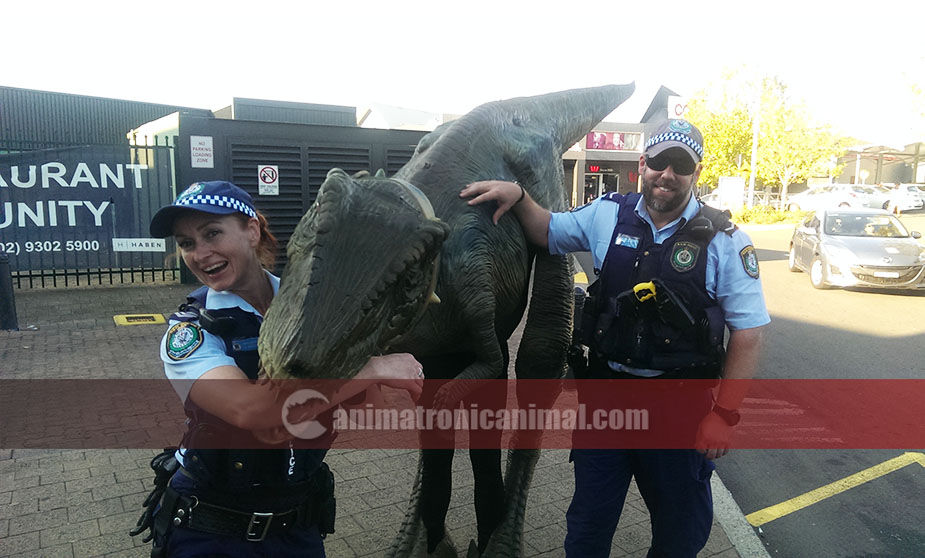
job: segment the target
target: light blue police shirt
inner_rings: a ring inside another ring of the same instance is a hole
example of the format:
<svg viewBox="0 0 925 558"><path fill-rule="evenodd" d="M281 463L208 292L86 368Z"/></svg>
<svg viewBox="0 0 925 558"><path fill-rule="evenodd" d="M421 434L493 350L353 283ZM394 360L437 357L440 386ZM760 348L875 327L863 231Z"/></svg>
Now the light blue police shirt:
<svg viewBox="0 0 925 558"><path fill-rule="evenodd" d="M716 300L722 309L727 327L732 330L753 328L768 324L770 320L766 307L760 279L751 277L746 271L740 251L753 244L747 234L737 229L731 236L718 231L708 246L705 285L709 295ZM619 216L619 204L601 197L586 205L565 213L553 213L549 224L548 243L550 253L557 254L579 251L591 251L596 269L601 269ZM645 207L644 199L640 197L634 212L649 224L655 242L660 244L670 237L689 220L696 216L701 204L692 196L679 218L657 230Z"/></svg>
<svg viewBox="0 0 925 558"><path fill-rule="evenodd" d="M164 364L165 373L181 400L185 403L194 381L210 370L220 366L236 366L234 359L225 353L225 344L221 338L202 329L202 344L182 360L172 360L167 353L167 334L165 333L160 346L160 356ZM206 294L205 309L219 309L239 307L243 310L262 317L258 311L241 297L228 291L215 291L210 288ZM280 280L273 274L266 272L272 286L274 294L278 291ZM178 320L170 320L171 326L179 322Z"/></svg>

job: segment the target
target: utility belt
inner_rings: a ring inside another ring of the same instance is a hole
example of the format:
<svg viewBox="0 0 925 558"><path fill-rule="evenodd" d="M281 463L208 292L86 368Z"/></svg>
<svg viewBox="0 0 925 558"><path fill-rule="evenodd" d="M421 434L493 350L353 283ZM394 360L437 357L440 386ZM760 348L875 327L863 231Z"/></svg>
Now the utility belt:
<svg viewBox="0 0 925 558"><path fill-rule="evenodd" d="M181 527L211 534L234 537L250 542L259 542L270 536L282 533L294 527L303 527L317 526L322 537L334 532L334 519L336 511L336 505L333 493L327 497L314 493L308 500L296 507L285 511L275 512L246 512L212 504L200 500L194 495L182 495L168 485L162 500L162 508L157 514L160 521L161 514L174 527Z"/></svg>
<svg viewBox="0 0 925 558"><path fill-rule="evenodd" d="M305 500L288 510L272 512L254 511L244 511L210 503L207 496L182 494L170 485L171 478L178 473L193 478L177 461L174 456L175 448L169 448L151 460L151 466L155 473L154 488L143 503L144 511L129 535L136 536L150 530L141 542L154 541L151 554L152 558L164 558L166 554L166 544L169 533L173 528L179 527L222 536L236 537L249 542L259 542L268 536L274 535L295 527L317 526L319 532L322 537L334 532L336 509L333 474L323 461L312 475L311 488Z"/></svg>
<svg viewBox="0 0 925 558"><path fill-rule="evenodd" d="M693 366L666 371L659 375L650 377L639 376L620 370L614 370L606 359L598 353L591 351L588 360L587 372L584 377L590 379L617 379L638 380L642 381L636 386L643 389L677 389L684 386L686 381L690 380L692 384L706 387L710 386L702 380L713 380L712 387L719 384L719 376L716 366ZM672 380L667 382L660 382L655 380Z"/></svg>

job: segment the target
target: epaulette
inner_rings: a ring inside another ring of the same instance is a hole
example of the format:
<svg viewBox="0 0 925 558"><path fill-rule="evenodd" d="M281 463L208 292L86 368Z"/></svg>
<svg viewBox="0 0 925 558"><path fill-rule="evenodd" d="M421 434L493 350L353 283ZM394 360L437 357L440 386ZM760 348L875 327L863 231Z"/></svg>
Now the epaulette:
<svg viewBox="0 0 925 558"><path fill-rule="evenodd" d="M730 236L737 230L737 226L731 221L731 213L727 210L721 210L705 204L701 204L700 213L705 217L710 220L713 226L714 230L723 232Z"/></svg>
<svg viewBox="0 0 925 558"><path fill-rule="evenodd" d="M192 321L199 319L201 310L205 307L205 298L208 291L207 287L203 286L187 295L187 301L179 306L177 311L170 316L170 320L185 321L185 322Z"/></svg>

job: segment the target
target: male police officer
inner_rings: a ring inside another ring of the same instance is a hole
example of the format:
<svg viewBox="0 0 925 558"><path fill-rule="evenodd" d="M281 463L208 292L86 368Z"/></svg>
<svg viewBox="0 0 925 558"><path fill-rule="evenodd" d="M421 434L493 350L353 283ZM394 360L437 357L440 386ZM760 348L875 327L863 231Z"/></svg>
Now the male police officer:
<svg viewBox="0 0 925 558"><path fill-rule="evenodd" d="M634 476L652 517L652 545L648 556L694 556L706 544L712 523L712 501L709 480L713 468L711 460L727 454L732 427L738 422L738 408L744 396L744 383L724 380L752 378L757 366L763 326L770 322L763 298L756 255L748 236L731 225L725 215L701 204L692 193L702 168L703 144L701 132L686 120L672 119L660 124L650 136L638 165L643 194L609 194L567 213L551 213L535 203L518 183L488 181L469 184L461 193L473 205L492 200L498 204L493 221L512 208L530 241L556 254L590 250L599 278L595 300L611 300L611 305L596 305L596 324L607 324L591 342L589 378L723 378L714 404L708 390L691 429L694 450L573 449L571 457L575 468L575 493L567 514L568 532L565 543L567 556L608 556L630 480ZM619 297L645 282L670 303L669 318L631 296ZM730 329L728 345L723 347L723 327ZM671 338L678 343L656 342Z"/></svg>

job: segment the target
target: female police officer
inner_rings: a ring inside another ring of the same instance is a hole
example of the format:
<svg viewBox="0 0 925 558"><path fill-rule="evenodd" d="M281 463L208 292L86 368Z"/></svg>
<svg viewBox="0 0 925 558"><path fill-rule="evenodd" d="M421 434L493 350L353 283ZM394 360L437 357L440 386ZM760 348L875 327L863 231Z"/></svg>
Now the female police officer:
<svg viewBox="0 0 925 558"><path fill-rule="evenodd" d="M228 181L197 182L155 214L150 226L152 236L162 238L173 235L186 265L204 286L190 294L187 302L173 315L160 351L167 375L186 406L188 431L175 457L179 467L170 467L173 455L159 455L161 485L146 504L153 513L143 515L136 533L150 526L154 540L153 556L185 557L192 556L324 556L322 537L333 530L333 477L323 461L329 439L320 438L312 449L295 449L283 425L283 404L278 387L256 382L258 371L256 339L262 319L279 287L279 279L264 269L273 266L277 246L264 217L255 210L251 196ZM372 358L356 377L367 382L349 382L335 393L325 393L331 407L357 394L372 383L406 389L416 399L422 387L421 365L409 354L395 354Z"/></svg>

